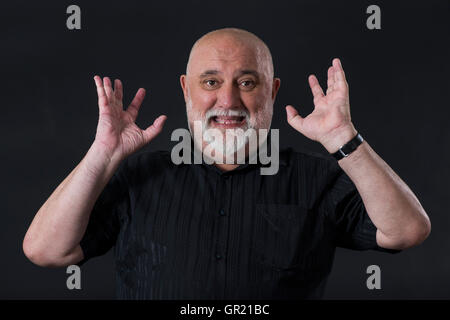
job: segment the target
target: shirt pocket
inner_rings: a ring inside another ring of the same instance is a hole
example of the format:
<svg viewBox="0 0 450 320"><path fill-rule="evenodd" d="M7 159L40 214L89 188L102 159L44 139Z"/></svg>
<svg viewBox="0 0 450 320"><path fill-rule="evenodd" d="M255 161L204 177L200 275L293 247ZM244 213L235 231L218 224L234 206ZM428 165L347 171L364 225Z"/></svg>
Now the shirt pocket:
<svg viewBox="0 0 450 320"><path fill-rule="evenodd" d="M278 271L285 271L306 268L308 267L312 241L313 233L313 212L302 206L286 204L257 204L254 221L251 247L253 255L257 262Z"/></svg>

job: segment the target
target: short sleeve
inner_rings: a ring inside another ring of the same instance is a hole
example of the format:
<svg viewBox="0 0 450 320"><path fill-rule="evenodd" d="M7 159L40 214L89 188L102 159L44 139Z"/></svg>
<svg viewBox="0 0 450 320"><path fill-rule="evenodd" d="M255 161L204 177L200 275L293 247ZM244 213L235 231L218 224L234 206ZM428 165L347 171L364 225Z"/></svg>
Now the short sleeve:
<svg viewBox="0 0 450 320"><path fill-rule="evenodd" d="M124 177L123 166L120 166L105 187L94 204L93 209L90 215L88 225L80 244L85 258L76 264L80 266L90 259L94 257L102 255L109 251L115 244L120 228L120 222L121 218L127 211L129 207L129 197L126 177Z"/></svg>
<svg viewBox="0 0 450 320"><path fill-rule="evenodd" d="M335 246L355 250L373 250L390 253L397 253L402 251L400 250L389 249L378 246L376 239L376 235L377 229L371 220L366 210L362 199L355 186L348 176L339 168L329 190L328 212L335 227Z"/></svg>

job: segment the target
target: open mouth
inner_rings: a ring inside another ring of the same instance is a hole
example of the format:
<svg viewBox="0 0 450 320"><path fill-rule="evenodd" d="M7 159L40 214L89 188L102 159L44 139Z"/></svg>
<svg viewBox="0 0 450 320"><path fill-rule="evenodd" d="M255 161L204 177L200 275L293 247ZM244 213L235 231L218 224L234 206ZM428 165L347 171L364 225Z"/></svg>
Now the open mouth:
<svg viewBox="0 0 450 320"><path fill-rule="evenodd" d="M245 122L245 116L213 116L210 121L211 125L218 126L234 127L243 125Z"/></svg>

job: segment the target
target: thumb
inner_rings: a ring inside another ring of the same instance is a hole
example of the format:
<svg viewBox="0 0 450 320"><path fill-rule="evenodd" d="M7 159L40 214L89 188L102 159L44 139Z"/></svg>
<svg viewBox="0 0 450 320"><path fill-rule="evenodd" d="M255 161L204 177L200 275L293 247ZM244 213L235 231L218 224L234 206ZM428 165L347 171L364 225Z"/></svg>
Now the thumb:
<svg viewBox="0 0 450 320"><path fill-rule="evenodd" d="M145 140L144 144L146 144L149 142L161 132L165 121L168 117L164 115L162 115L155 119L153 124L143 131L144 140Z"/></svg>
<svg viewBox="0 0 450 320"><path fill-rule="evenodd" d="M300 132L303 126L304 117L303 119L298 113L296 109L291 105L287 105L286 107L287 119L288 123L295 129Z"/></svg>

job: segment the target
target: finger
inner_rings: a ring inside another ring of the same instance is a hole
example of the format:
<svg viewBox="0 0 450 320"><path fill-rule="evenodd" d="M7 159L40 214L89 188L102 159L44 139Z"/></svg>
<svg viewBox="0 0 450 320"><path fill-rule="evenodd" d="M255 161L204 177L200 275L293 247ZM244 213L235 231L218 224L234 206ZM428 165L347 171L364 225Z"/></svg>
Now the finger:
<svg viewBox="0 0 450 320"><path fill-rule="evenodd" d="M341 84L345 84L346 80L345 78L345 74L340 61L338 58L334 58L332 62L334 70L335 77L334 78L336 83Z"/></svg>
<svg viewBox="0 0 450 320"><path fill-rule="evenodd" d="M137 92L131 103L127 109L127 112L129 112L135 121L135 119L136 119L141 105L144 99L146 91L142 88L140 88Z"/></svg>
<svg viewBox="0 0 450 320"><path fill-rule="evenodd" d="M334 75L334 69L331 65L328 70L327 87L327 94L333 90L334 82L335 84Z"/></svg>
<svg viewBox="0 0 450 320"><path fill-rule="evenodd" d="M108 100L104 89L102 79L97 75L93 77L96 85L98 97L99 105L100 108L106 107L108 104Z"/></svg>
<svg viewBox="0 0 450 320"><path fill-rule="evenodd" d="M104 77L103 80L103 82L106 94L109 101L110 101L115 98L114 97L112 85L111 80L110 81L109 77Z"/></svg>
<svg viewBox="0 0 450 320"><path fill-rule="evenodd" d="M295 129L300 132L302 131L303 123L304 119L299 115L297 111L293 106L289 105L286 106L287 119L288 123Z"/></svg>
<svg viewBox="0 0 450 320"><path fill-rule="evenodd" d="M309 83L314 99L323 97L324 95L323 91L315 75L310 75L308 78Z"/></svg>
<svg viewBox="0 0 450 320"><path fill-rule="evenodd" d="M122 83L120 79L115 79L114 86L114 94L116 99L120 101L122 101L123 97L123 88Z"/></svg>
<svg viewBox="0 0 450 320"><path fill-rule="evenodd" d="M154 123L145 130L143 132L145 144L149 142L161 132L164 124L168 116L162 115L155 119Z"/></svg>

